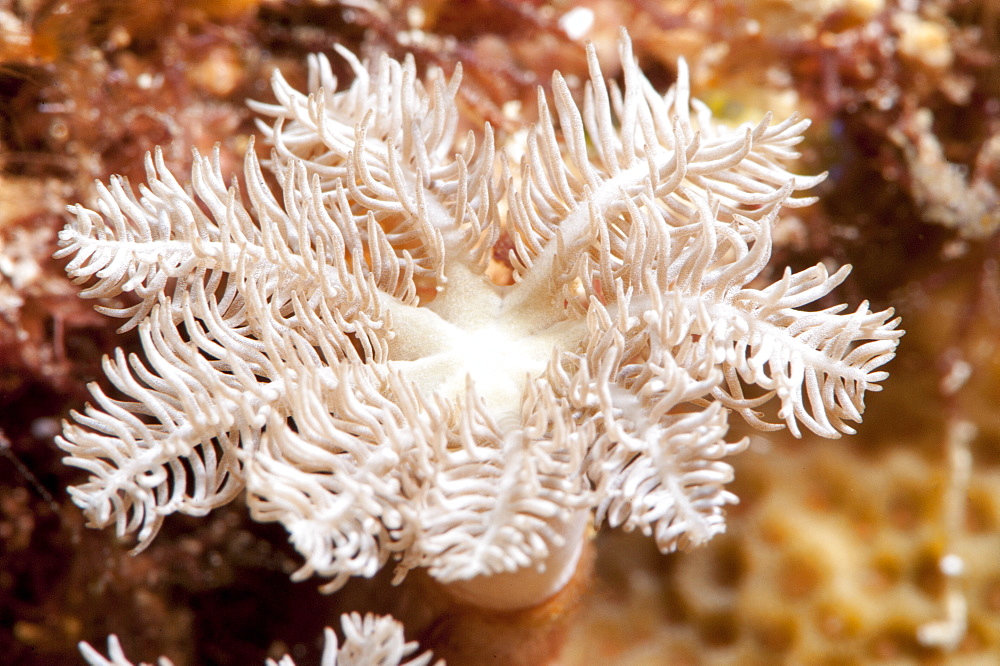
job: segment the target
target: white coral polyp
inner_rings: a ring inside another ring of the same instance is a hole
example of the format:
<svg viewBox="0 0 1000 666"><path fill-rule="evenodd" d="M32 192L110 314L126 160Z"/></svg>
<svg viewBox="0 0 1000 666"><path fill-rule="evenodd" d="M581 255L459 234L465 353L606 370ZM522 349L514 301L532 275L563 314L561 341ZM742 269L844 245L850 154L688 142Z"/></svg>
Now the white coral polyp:
<svg viewBox="0 0 1000 666"><path fill-rule="evenodd" d="M274 148L271 166L282 188L277 197L267 188L251 148L245 162L246 197L222 176L217 160L196 155L189 187L169 174L158 152L147 161L149 181L136 195L120 178L98 187L97 211L74 206L75 218L59 236L69 273L91 298L136 297L128 307L100 309L139 329L144 354L105 362L115 396L93 387L95 402L63 429L67 461L92 473L71 495L97 526L115 522L120 533L137 532L145 548L169 513L203 514L245 492L255 519L282 522L305 561L297 576L324 575L329 590L394 560L399 578L421 566L466 599L501 608L531 605L558 591L571 575L590 519L651 534L663 551L701 544L725 529L724 507L737 499L723 487L733 476L726 458L744 445L724 441L731 410L761 429L804 426L828 438L852 431L847 421L860 421L865 390L876 390L901 334L890 312L799 309L829 294L847 275L816 266L762 288L754 282L771 259L771 228L781 207L810 203L792 194L819 182L785 170L808 123L795 119L730 129L714 122L707 107L690 96L685 64L667 95L657 93L639 70L624 31L620 42L625 87L606 84L591 47L589 83L581 106L557 73L551 102L540 93L538 120L521 138L519 165L496 149L492 128L457 139L459 68L449 80L437 69L421 82L413 62L382 58L369 69L341 48L356 78L340 90L325 57L311 59L308 96L274 76L275 105L252 105L276 123L263 129ZM510 238L515 285L499 287L486 277L490 256L503 235Z"/></svg>
<svg viewBox="0 0 1000 666"><path fill-rule="evenodd" d="M427 666L433 658L429 651L409 659L418 649L418 643L405 641L402 625L390 616L378 616L367 613L363 618L359 613L341 614L341 624L344 635L343 645L339 644L337 636L331 628L327 627L324 633L325 642L320 666ZM89 666L135 666L125 654L118 637L113 634L108 637L108 657L104 656L87 642L79 642L79 648L82 656ZM267 659L264 666L296 666L289 654L277 661ZM161 656L157 659L156 666L174 666L169 658ZM443 660L439 660L434 666L444 666ZM142 661L138 666L152 666Z"/></svg>

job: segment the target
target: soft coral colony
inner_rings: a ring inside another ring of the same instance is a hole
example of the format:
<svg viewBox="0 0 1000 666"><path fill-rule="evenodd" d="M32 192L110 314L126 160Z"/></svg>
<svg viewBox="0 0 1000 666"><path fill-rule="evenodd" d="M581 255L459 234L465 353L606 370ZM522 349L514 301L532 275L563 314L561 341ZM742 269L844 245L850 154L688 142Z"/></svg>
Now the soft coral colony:
<svg viewBox="0 0 1000 666"><path fill-rule="evenodd" d="M538 121L514 138L458 131L460 67L450 78L435 70L422 82L413 62L382 57L368 68L343 49L355 79L342 90L323 56L311 60L308 96L274 76L275 105L253 104L274 126L265 127L280 193L269 191L251 148L245 160L245 196L221 174L217 159L196 155L188 187L169 174L158 154L147 161L149 183L135 192L120 178L98 188L97 212L78 205L60 240L68 272L92 299L134 294L132 306L99 308L138 330L145 357L117 353L104 367L119 397L92 386L95 403L66 426L59 444L90 478L70 491L95 526L115 523L119 534L138 532L140 549L148 544L169 513L203 514L243 494L255 520L281 522L304 561L295 578L320 575L329 591L393 562L398 578L420 566L466 601L502 610L533 605L557 591L571 575L592 524L642 530L664 551L703 543L724 529L724 508L737 498L724 488L734 472L725 459L745 446L725 439L733 411L757 428L806 428L835 438L861 419L865 390L876 390L901 334L890 310L800 309L828 295L847 276L847 266L831 274L821 264L765 285L757 280L771 258L773 225L780 209L812 202L794 194L820 181L786 171L808 122L794 118L731 129L715 122L706 106L691 97L683 61L675 87L660 96L640 71L623 30L620 42L624 86L606 82L591 47L589 80L581 105L556 73L550 99L539 93ZM508 246L514 284L500 286L488 278L493 253Z"/></svg>

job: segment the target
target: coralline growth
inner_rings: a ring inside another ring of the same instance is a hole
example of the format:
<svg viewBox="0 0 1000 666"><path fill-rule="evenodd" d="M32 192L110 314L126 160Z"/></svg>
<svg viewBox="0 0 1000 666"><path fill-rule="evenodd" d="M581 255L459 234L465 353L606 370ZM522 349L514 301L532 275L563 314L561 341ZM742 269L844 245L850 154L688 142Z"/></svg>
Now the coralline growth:
<svg viewBox="0 0 1000 666"><path fill-rule="evenodd" d="M641 73L624 30L620 42L624 85L606 81L590 48L590 79L580 105L557 73L550 98L539 92L538 121L514 136L458 131L460 67L450 78L435 69L422 82L412 59L364 64L343 48L355 79L341 90L325 57L311 59L308 95L274 78L275 104L253 104L264 117L279 193L269 190L251 146L244 164L245 193L224 178L216 158L196 155L188 186L169 173L158 154L147 159L148 183L136 192L121 178L99 186L96 210L76 205L58 251L85 297L128 301L98 308L138 330L143 356L118 353L104 363L114 394L93 385L94 404L66 424L59 444L90 479L70 492L93 524L137 534L141 550L171 513L201 515L243 494L255 520L281 522L305 562L294 577L323 576L328 591L393 561L398 579L421 566L460 599L498 610L533 606L555 593L571 577L591 524L640 529L664 551L701 544L725 529L724 508L737 498L724 487L734 472L725 459L746 445L725 440L733 411L757 429L805 428L835 438L861 420L866 390L876 390L901 334L890 310L800 309L828 296L847 276L848 266L831 273L822 264L761 283L772 250L771 228L781 209L812 202L794 194L819 182L786 170L808 122L795 118L728 129L691 95L683 60L676 85L661 96ZM493 280L498 247L512 248L499 262L514 284Z"/></svg>

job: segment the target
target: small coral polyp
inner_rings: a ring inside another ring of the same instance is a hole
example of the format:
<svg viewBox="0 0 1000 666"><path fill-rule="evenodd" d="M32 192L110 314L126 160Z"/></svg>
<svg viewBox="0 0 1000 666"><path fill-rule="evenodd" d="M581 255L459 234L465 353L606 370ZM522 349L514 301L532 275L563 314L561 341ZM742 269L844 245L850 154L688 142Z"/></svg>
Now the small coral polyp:
<svg viewBox="0 0 1000 666"><path fill-rule="evenodd" d="M68 272L92 299L135 293L133 307L100 309L138 329L144 354L106 360L106 374L121 398L93 386L94 404L66 424L59 445L91 477L70 491L93 524L137 534L145 548L169 513L201 514L243 496L256 520L281 522L305 562L295 577L326 576L328 591L394 561L398 580L420 566L465 601L503 610L539 604L570 580L592 525L640 529L664 551L700 545L725 529L724 508L738 499L724 488L734 473L725 459L746 445L725 440L732 412L761 429L805 427L835 438L861 419L865 391L878 389L901 334L890 310L800 309L828 295L846 276L848 267L829 274L821 264L765 285L757 283L772 254L771 228L781 209L812 203L794 194L820 181L787 171L807 122L795 118L728 129L691 95L683 61L675 85L663 96L642 76L624 31L620 41L624 86L606 83L593 48L588 49L590 77L581 105L556 73L550 100L539 92L538 121L516 137L496 136L490 127L458 137L460 68L449 78L434 69L421 81L412 59L364 64L341 48L355 79L341 90L325 57L312 58L307 94L274 77L275 104L252 104L273 126L263 126L281 192L269 191L252 148L245 157L245 194L221 173L217 159L196 155L188 187L168 172L158 153L147 160L148 183L136 193L120 178L98 187L97 210L74 206L75 218L59 236ZM507 245L514 284L499 287L487 278L495 246Z"/></svg>

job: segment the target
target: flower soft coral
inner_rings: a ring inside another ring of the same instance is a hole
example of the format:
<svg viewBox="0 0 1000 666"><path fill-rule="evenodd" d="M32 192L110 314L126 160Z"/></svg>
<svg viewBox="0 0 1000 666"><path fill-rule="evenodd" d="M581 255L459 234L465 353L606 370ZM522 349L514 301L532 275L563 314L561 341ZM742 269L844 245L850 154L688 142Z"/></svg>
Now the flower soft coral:
<svg viewBox="0 0 1000 666"><path fill-rule="evenodd" d="M145 357L116 354L104 367L120 398L92 386L96 404L67 424L59 444L91 478L70 492L95 525L116 523L119 533L138 532L140 549L150 542L168 513L202 514L244 493L255 519L282 522L305 561L297 576L328 576L328 590L395 560L398 577L419 566L467 600L497 608L532 606L555 592L570 578L592 521L651 533L662 551L701 544L723 530L732 469L724 459L745 445L724 439L731 411L761 429L804 426L829 438L852 432L848 421L860 421L865 390L876 390L901 334L890 312L799 309L829 294L848 274L818 265L765 286L755 282L772 255L771 229L782 206L806 205L793 194L818 182L785 171L808 123L794 118L731 129L716 123L705 105L691 98L683 61L676 85L662 97L640 72L624 30L620 44L625 86L608 85L590 48L590 78L581 107L556 73L551 101L539 93L538 120L519 137L495 139L491 127L459 137L455 98L461 76L434 71L421 83L412 60L379 59L370 70L342 48L356 78L341 90L325 58L312 59L308 96L275 77L276 104L253 106L276 121L265 128L281 193L268 190L251 148L245 160L246 197L223 179L217 160L196 156L189 187L174 180L158 154L148 160L149 183L136 194L119 178L99 187L98 212L79 206L60 238L69 273L93 299L135 293L133 306L101 309L138 329ZM515 283L501 287L487 277L492 254L504 243Z"/></svg>
<svg viewBox="0 0 1000 666"><path fill-rule="evenodd" d="M357 613L341 615L341 625L344 636L343 645L339 643L337 636L331 628L327 627L324 633L324 647L321 659L321 666L428 666L433 656L429 651L407 660L419 648L416 642L405 642L402 625L389 616L377 616L369 613L363 617ZM105 657L88 643L80 642L79 648L84 659L90 666L135 666L126 656L116 635L111 634L108 638L108 657ZM286 655L279 661L267 660L264 666L296 666L291 656ZM159 656L156 666L175 666L169 658ZM444 661L437 661L434 666L444 666ZM152 666L144 662L138 666Z"/></svg>

